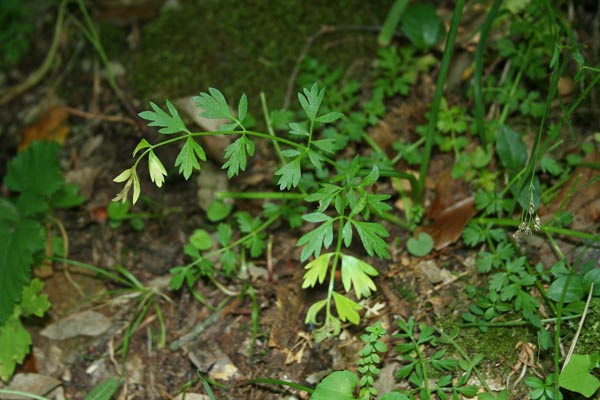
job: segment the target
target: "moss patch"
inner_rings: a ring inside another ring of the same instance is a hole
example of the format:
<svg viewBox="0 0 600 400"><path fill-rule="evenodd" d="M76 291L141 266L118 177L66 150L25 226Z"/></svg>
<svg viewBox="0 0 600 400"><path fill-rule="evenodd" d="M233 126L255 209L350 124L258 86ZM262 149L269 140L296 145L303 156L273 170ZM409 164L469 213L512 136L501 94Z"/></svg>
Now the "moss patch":
<svg viewBox="0 0 600 400"><path fill-rule="evenodd" d="M207 0L202 2L184 3L180 8L162 11L160 17L144 26L142 48L130 60L131 74L136 94L144 100L170 98L198 93L210 86L219 88L230 98L237 98L243 91L258 104L258 92L265 91L271 107L280 107L285 95L288 80L307 39L325 25L341 27L375 27L383 21L388 10L389 1L364 2L357 0L345 0L334 3L323 1L308 2L297 0L279 2L263 1L248 2ZM358 58L373 57L376 49L376 32L351 29L344 29L338 32L322 35L312 45L308 54L332 66L348 66Z"/></svg>

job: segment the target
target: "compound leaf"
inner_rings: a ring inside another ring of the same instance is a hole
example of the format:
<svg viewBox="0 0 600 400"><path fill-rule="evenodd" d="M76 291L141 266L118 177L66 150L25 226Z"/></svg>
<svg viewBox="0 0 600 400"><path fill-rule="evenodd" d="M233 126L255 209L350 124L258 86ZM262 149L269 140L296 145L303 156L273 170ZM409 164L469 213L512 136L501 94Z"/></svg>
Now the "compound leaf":
<svg viewBox="0 0 600 400"><path fill-rule="evenodd" d="M234 117L228 104L222 93L217 89L213 88L209 88L209 93L203 92L200 95L193 98L199 108L204 109L199 115L205 118L214 119L223 118L233 120Z"/></svg>
<svg viewBox="0 0 600 400"><path fill-rule="evenodd" d="M335 253L325 253L316 258L305 266L306 271L304 275L303 280L302 288L314 287L317 283L321 284L324 282L328 269L329 263L331 256Z"/></svg>
<svg viewBox="0 0 600 400"><path fill-rule="evenodd" d="M390 235L383 225L377 223L357 221L353 220L352 222L358 233L364 248L370 256L376 255L383 258L389 258L388 245L382 238Z"/></svg>
<svg viewBox="0 0 600 400"><path fill-rule="evenodd" d="M370 296L371 292L376 290L375 284L370 276L378 276L378 271L370 265L358 258L348 255L342 254L341 271L344 289L348 292L353 288L358 299Z"/></svg>
<svg viewBox="0 0 600 400"><path fill-rule="evenodd" d="M306 114L311 120L315 120L317 114L324 96L325 90L321 89L319 92L318 86L315 82L311 87L310 91L306 88L303 89L303 93L298 93L298 98L300 103Z"/></svg>
<svg viewBox="0 0 600 400"><path fill-rule="evenodd" d="M333 296L336 307L337 312L339 316L342 321L348 321L354 324L358 324L360 320L360 317L357 311L363 308L358 304L352 300L347 297L336 292L333 292Z"/></svg>
<svg viewBox="0 0 600 400"><path fill-rule="evenodd" d="M159 107L159 106L152 102L149 103L154 111L144 111L138 114L141 118L150 121L147 126L154 126L161 127L158 133L167 134L171 134L181 132L187 132L187 129L184 123L173 104L168 100L166 100L166 105L170 115ZM140 149L137 147L136 151Z"/></svg>
<svg viewBox="0 0 600 400"><path fill-rule="evenodd" d="M22 324L17 313L13 313L10 318L0 325L0 349L3 349L0 353L0 380L7 381L12 375L15 369L16 364L21 363L29 352L31 342L31 338L29 334Z"/></svg>
<svg viewBox="0 0 600 400"><path fill-rule="evenodd" d="M320 254L322 247L328 248L331 244L333 240L333 226L332 219L322 224L318 227L299 238L297 245L300 246L304 245L305 246L302 250L301 255L301 261L304 261L313 254L318 257Z"/></svg>
<svg viewBox="0 0 600 400"><path fill-rule="evenodd" d="M175 162L175 167L179 166L179 172L183 175L186 180L190 177L194 169L200 170L200 165L198 159L202 161L206 161L206 156L203 149L195 140L190 137L188 137L184 145L178 155Z"/></svg>
<svg viewBox="0 0 600 400"><path fill-rule="evenodd" d="M253 156L255 147L253 142L244 135L243 135L228 146L225 151L225 157L226 161L222 168L227 169L228 179L238 174L240 170L245 171L247 164L247 155Z"/></svg>
<svg viewBox="0 0 600 400"><path fill-rule="evenodd" d="M46 294L41 293L44 283L37 278L32 280L29 284L23 288L23 293L21 302L19 306L21 316L27 316L34 315L41 318L45 312L50 308L50 303Z"/></svg>
<svg viewBox="0 0 600 400"><path fill-rule="evenodd" d="M277 170L274 174L280 176L278 183L280 190L289 189L297 186L300 181L301 175L301 170L300 157L298 157L283 166Z"/></svg>

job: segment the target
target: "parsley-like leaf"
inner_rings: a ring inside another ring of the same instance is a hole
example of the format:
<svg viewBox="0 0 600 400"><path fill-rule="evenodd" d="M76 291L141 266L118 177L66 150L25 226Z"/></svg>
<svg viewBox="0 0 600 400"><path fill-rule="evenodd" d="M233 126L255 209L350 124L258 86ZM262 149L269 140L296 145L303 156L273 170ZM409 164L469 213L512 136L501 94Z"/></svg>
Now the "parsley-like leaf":
<svg viewBox="0 0 600 400"><path fill-rule="evenodd" d="M353 220L352 222L358 233L364 248L370 256L376 255L383 258L389 258L388 245L382 238L390 235L383 225L377 223L357 221Z"/></svg>
<svg viewBox="0 0 600 400"><path fill-rule="evenodd" d="M227 169L228 179L238 174L240 170L245 171L247 164L247 154L253 156L255 147L252 141L244 135L243 135L228 146L225 151L225 157L226 161L222 168Z"/></svg>
<svg viewBox="0 0 600 400"><path fill-rule="evenodd" d="M305 266L306 271L304 275L303 280L302 288L314 287L317 283L322 284L324 281L328 270L329 264L330 259L334 253L325 253L316 258Z"/></svg>
<svg viewBox="0 0 600 400"><path fill-rule="evenodd" d="M144 111L138 114L141 118L150 121L147 126L160 126L159 133L166 134L171 134L181 132L188 132L184 122L179 115L174 105L167 99L166 104L167 108L170 114L167 113L154 103L150 102L151 107L155 111Z"/></svg>
<svg viewBox="0 0 600 400"><path fill-rule="evenodd" d="M274 174L280 176L278 183L280 190L289 189L298 185L300 181L301 176L301 172L300 157L298 157L283 166L277 170Z"/></svg>
<svg viewBox="0 0 600 400"><path fill-rule="evenodd" d="M348 321L354 324L358 324L360 320L360 317L357 311L363 308L358 304L345 296L340 294L336 292L332 292L337 312L339 316L342 321Z"/></svg>
<svg viewBox="0 0 600 400"><path fill-rule="evenodd" d="M333 240L333 226L332 219L322 224L318 227L300 237L297 243L298 246L306 246L302 249L301 256L301 261L304 261L313 254L318 257L320 255L322 247L327 248L330 246Z"/></svg>
<svg viewBox="0 0 600 400"><path fill-rule="evenodd" d="M188 137L184 145L178 155L175 162L175 167L179 166L179 173L183 174L184 178L187 180L191 175L194 169L200 170L200 166L198 159L202 161L206 161L206 156L203 149L195 140L190 137Z"/></svg>
<svg viewBox="0 0 600 400"><path fill-rule="evenodd" d="M311 87L310 91L306 88L303 89L303 93L298 93L298 98L300 103L306 114L310 120L315 120L323 98L325 92L324 88L319 91L318 86L315 82Z"/></svg>
<svg viewBox="0 0 600 400"><path fill-rule="evenodd" d="M371 292L376 290L376 287L370 276L377 276L378 274L377 270L370 265L358 258L348 255L342 254L342 265L341 272L344 289L348 292L353 288L358 299L370 296Z"/></svg>
<svg viewBox="0 0 600 400"><path fill-rule="evenodd" d="M222 118L234 120L231 110L223 94L217 89L213 88L209 88L209 93L203 92L198 96L192 98L195 101L197 106L204 110L199 115L205 118L216 119Z"/></svg>

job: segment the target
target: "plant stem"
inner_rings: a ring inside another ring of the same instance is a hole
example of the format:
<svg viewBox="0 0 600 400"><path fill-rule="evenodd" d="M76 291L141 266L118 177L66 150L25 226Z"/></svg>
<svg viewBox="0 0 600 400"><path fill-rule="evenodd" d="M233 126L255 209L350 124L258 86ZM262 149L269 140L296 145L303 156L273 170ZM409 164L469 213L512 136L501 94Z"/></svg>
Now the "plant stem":
<svg viewBox="0 0 600 400"><path fill-rule="evenodd" d="M454 10L449 30L439 73L436 82L436 87L430 113L429 121L427 126L425 147L422 161L420 167L418 185L413 190L415 193L414 197L418 203L422 203L425 186L425 182L428 171L429 163L434 140L439 111L443 94L444 86L448 72L458 28L463 10L464 6L466 0L457 0Z"/></svg>
<svg viewBox="0 0 600 400"><path fill-rule="evenodd" d="M223 199L227 198L232 199L246 199L257 200L259 199L264 200L268 199L281 200L303 200L306 195L301 193L279 192L227 192L217 192L215 196L219 199Z"/></svg>

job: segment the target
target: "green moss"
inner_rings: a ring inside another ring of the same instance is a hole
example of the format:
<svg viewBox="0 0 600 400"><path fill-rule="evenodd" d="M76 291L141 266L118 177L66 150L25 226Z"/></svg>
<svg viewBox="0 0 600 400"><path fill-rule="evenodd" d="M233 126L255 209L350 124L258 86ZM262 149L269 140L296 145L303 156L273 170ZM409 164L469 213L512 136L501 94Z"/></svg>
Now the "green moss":
<svg viewBox="0 0 600 400"><path fill-rule="evenodd" d="M256 104L261 90L266 92L271 107L279 107L285 95L288 80L306 40L324 25L343 27L358 26L375 26L385 18L390 1L365 2L357 0L345 0L338 2L320 1L306 2L299 0L273 2L264 0L252 2L207 0L201 2L184 4L181 8L165 11L142 29L142 49L130 59L130 72L136 94L144 100L170 98L197 93L216 86L230 98L237 97L244 91ZM376 33L352 30L342 30L335 33L325 34L313 43L308 54L332 66L348 66L358 58L373 57L376 47Z"/></svg>
<svg viewBox="0 0 600 400"><path fill-rule="evenodd" d="M577 342L575 354L591 354L598 351L598 343L600 343L600 299L595 298L590 302L590 306L588 310L584 324ZM577 328L578 321L571 323L571 327L574 333Z"/></svg>

